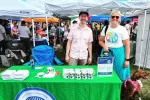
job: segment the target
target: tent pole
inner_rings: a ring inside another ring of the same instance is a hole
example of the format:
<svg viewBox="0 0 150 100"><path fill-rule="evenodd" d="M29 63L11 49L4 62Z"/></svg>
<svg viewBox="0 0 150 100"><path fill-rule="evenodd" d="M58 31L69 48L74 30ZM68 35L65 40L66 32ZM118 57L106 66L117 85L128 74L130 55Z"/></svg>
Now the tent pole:
<svg viewBox="0 0 150 100"><path fill-rule="evenodd" d="M60 24L60 19L59 21L59 29L58 27L59 31L59 35L60 35L60 27L61 29ZM61 42L60 39L60 38L58 35L59 39L58 41ZM60 44L61 44L61 43L60 42Z"/></svg>
<svg viewBox="0 0 150 100"><path fill-rule="evenodd" d="M33 47L35 47L35 36L34 23L34 18L33 20L34 16L34 12L32 10L32 27L33 37L32 35L33 39Z"/></svg>
<svg viewBox="0 0 150 100"><path fill-rule="evenodd" d="M145 69L147 65L147 61L149 52L147 51L149 51L149 47L150 35L150 23L149 25L148 35L147 38L146 48L145 52L146 51L145 64L143 67L143 71Z"/></svg>
<svg viewBox="0 0 150 100"><path fill-rule="evenodd" d="M34 23L34 19L32 17L32 27L33 37L32 35L33 39L33 47L35 47L35 36Z"/></svg>
<svg viewBox="0 0 150 100"><path fill-rule="evenodd" d="M46 5L45 3L45 8L46 20L46 25L47 31L46 29L47 38L48 46L49 44L49 40L48 27L48 17L47 19L48 11L46 9Z"/></svg>
<svg viewBox="0 0 150 100"><path fill-rule="evenodd" d="M49 40L48 27L48 23L47 12L46 14L46 26L47 30L46 31L48 44L49 46Z"/></svg>
<svg viewBox="0 0 150 100"><path fill-rule="evenodd" d="M145 28L146 18L147 13L147 9L145 9L144 21L143 26L143 30L142 35L141 44L140 57L139 64L139 68L140 70L141 59L143 46L143 41Z"/></svg>

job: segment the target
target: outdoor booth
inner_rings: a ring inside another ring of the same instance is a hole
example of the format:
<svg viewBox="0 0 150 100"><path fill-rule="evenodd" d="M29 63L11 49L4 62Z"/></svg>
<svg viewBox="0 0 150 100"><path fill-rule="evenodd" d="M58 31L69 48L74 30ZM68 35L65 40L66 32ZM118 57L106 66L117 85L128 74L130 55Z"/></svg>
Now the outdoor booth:
<svg viewBox="0 0 150 100"><path fill-rule="evenodd" d="M98 65L93 66L87 65L89 66L53 66L49 65L45 66L44 65L34 66L34 59L31 60L31 66L13 66L11 67L1 74L0 83L0 100L29 100L33 99L46 100L97 100L120 100L120 97L122 82L112 67L113 57L108 60L107 67L100 65L102 63L100 59L98 61ZM91 14L109 14L114 9L118 9L123 13L134 10L139 10L147 8L147 0L136 1L124 0L126 1L118 0L102 0L99 3L98 0L61 0L55 0L50 2L45 2L45 12L50 12L62 15L62 16L69 15L76 15L82 10L87 10ZM145 19L144 23L140 23L145 27ZM9 90L9 92L5 92L2 90Z"/></svg>

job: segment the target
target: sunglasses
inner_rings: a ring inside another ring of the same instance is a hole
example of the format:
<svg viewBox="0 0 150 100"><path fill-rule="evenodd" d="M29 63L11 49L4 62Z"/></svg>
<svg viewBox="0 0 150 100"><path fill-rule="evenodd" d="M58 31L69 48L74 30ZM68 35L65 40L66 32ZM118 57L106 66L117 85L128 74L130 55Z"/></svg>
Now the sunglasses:
<svg viewBox="0 0 150 100"><path fill-rule="evenodd" d="M119 19L119 16L111 16L112 19L117 18L115 19Z"/></svg>

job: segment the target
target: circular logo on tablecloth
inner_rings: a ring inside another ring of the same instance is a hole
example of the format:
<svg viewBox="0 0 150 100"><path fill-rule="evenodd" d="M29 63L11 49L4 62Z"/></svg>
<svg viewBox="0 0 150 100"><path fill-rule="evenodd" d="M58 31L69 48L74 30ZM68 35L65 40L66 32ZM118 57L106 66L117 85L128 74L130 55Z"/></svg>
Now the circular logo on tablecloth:
<svg viewBox="0 0 150 100"><path fill-rule="evenodd" d="M109 42L114 43L118 41L118 37L117 33L113 32L109 32L106 36L106 41Z"/></svg>
<svg viewBox="0 0 150 100"><path fill-rule="evenodd" d="M25 88L18 93L15 99L16 100L56 100L52 94L51 94L47 91L41 88L36 88L32 87L34 88L30 87L32 88Z"/></svg>

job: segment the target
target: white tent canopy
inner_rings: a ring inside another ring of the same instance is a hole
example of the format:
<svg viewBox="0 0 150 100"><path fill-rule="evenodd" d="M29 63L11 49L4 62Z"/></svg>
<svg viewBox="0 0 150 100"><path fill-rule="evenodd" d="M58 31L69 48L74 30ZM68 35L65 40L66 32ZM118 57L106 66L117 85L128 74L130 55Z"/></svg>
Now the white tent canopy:
<svg viewBox="0 0 150 100"><path fill-rule="evenodd" d="M3 18L45 18L46 16L51 17L52 17L52 14L38 13L37 12L32 14L28 13L30 12L27 12L23 11L25 12L11 11L0 11L0 17Z"/></svg>
<svg viewBox="0 0 150 100"><path fill-rule="evenodd" d="M27 3L22 1L23 0L3 0L1 1L0 12L0 16L4 16L7 17L5 16L10 17L8 16L13 17L36 17L40 16L41 18L41 16L45 17L47 15L43 16L44 13L45 15L45 11L30 5L30 4Z"/></svg>
<svg viewBox="0 0 150 100"><path fill-rule="evenodd" d="M20 0L1 0L0 12L0 16L3 17L10 17L8 16L13 17L34 17L34 15L41 15L45 13L45 11L41 10L40 9L30 5L30 4L24 2ZM32 18L33 35L33 44L35 47L35 43L34 28L34 22Z"/></svg>
<svg viewBox="0 0 150 100"><path fill-rule="evenodd" d="M78 15L79 11L82 10L86 10L91 14L97 14L97 13L102 11L101 9L100 11L100 6L109 2L109 0L100 0L102 1L96 0L71 0L73 1L69 0L71 1L67 0L55 0L55 2L49 2L45 4L46 10L46 11L50 11L54 13L55 14L66 15L70 15L68 16L73 15ZM96 8L97 6L98 8ZM104 12L104 9L103 11Z"/></svg>
<svg viewBox="0 0 150 100"><path fill-rule="evenodd" d="M31 4L26 3L21 0L2 0L1 2L0 11L20 11L18 12L24 11L28 11L29 13L33 13L31 12L35 11L35 13L38 12L44 13L44 11L35 7L30 5Z"/></svg>
<svg viewBox="0 0 150 100"><path fill-rule="evenodd" d="M143 14L144 14L144 10L135 10L131 12L127 12L125 15L126 17L130 17L137 16ZM148 2L147 7L147 14L149 14L150 12L150 2Z"/></svg>
<svg viewBox="0 0 150 100"><path fill-rule="evenodd" d="M55 2L50 2L46 3L46 10L49 11L50 11L57 14L65 15L69 14L67 15L74 15L78 14L80 10L88 10L90 14L96 14L107 13L105 12L109 13L112 11L110 10L116 9L121 10L119 11L124 12L140 9L145 9L147 6L147 0L124 0L126 1L120 0L75 0L77 1L73 0L72 2L67 0L55 0ZM65 1L67 2L64 2Z"/></svg>

